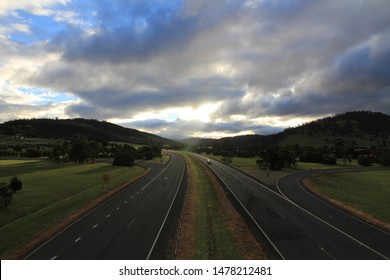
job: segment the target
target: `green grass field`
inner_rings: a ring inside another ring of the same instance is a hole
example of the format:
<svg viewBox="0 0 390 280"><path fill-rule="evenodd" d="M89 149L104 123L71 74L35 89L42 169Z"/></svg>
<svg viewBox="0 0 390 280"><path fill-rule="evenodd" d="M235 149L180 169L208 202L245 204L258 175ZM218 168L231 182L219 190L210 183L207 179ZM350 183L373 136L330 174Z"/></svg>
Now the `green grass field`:
<svg viewBox="0 0 390 280"><path fill-rule="evenodd" d="M11 203L7 208L0 209L0 256L3 257L6 252L16 248L31 239L40 231L56 224L98 197L136 177L145 170L140 167L115 167L108 163L84 164L80 165L74 164L59 164L44 160L0 160L0 182L8 183L11 177L16 176L23 182L23 189L15 194ZM102 174L110 174L110 183L102 185Z"/></svg>
<svg viewBox="0 0 390 280"><path fill-rule="evenodd" d="M384 170L382 171L366 171L350 173L339 173L320 176L312 178L312 185L322 193L327 196L368 214L379 220L390 223L390 170Z"/></svg>

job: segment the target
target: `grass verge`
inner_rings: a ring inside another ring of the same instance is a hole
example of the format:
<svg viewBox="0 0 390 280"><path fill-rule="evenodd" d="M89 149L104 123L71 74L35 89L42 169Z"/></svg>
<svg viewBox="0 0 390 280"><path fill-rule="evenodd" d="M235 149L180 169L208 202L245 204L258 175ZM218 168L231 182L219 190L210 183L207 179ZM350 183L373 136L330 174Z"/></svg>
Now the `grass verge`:
<svg viewBox="0 0 390 280"><path fill-rule="evenodd" d="M366 171L328 174L314 177L305 181L305 184L312 188L316 192L321 194L327 197L341 207L360 216L366 220L390 230L390 208L389 204L390 198L390 174L389 170L376 170L374 171ZM381 221L385 222L380 225Z"/></svg>
<svg viewBox="0 0 390 280"><path fill-rule="evenodd" d="M1 160L0 181L8 182L10 177L17 176L23 181L23 188L20 192L15 194L12 202L6 209L0 209L0 255L2 259L11 252L33 239L40 238L50 228L64 221L87 205L143 173L145 169L135 166L130 168L124 167L115 167L107 163L77 165L71 164L58 164L43 160L27 161L11 161ZM110 180L109 184L102 184L102 174L110 174Z"/></svg>

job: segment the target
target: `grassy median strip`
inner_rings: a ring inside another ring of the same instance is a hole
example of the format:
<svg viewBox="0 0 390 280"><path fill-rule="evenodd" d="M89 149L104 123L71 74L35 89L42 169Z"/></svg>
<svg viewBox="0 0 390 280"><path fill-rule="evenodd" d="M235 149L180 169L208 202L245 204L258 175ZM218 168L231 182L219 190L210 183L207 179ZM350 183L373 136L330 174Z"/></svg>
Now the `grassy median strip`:
<svg viewBox="0 0 390 280"><path fill-rule="evenodd" d="M195 213L194 230L194 246L193 259L242 259L243 257L234 238L229 226L230 218L226 213L225 209L218 199L215 188L206 172L204 165L192 157L186 156L189 165L191 177L194 189L191 210Z"/></svg>
<svg viewBox="0 0 390 280"><path fill-rule="evenodd" d="M382 170L380 171L367 171L329 174L315 177L310 180L312 187L316 188L319 192L332 199L340 202L355 209L359 210L377 219L390 224L390 209L389 205L390 197L390 174L389 170Z"/></svg>
<svg viewBox="0 0 390 280"><path fill-rule="evenodd" d="M4 257L6 253L24 244L42 231L55 225L97 198L129 181L142 173L145 169L138 167L115 167L108 163L84 164L59 164L45 160L22 161L12 160L0 160L0 182L9 182L9 177L16 176L24 183L21 191L16 193L10 205L6 208L0 209L0 258ZM103 174L109 174L110 178L109 182L103 185L102 180Z"/></svg>

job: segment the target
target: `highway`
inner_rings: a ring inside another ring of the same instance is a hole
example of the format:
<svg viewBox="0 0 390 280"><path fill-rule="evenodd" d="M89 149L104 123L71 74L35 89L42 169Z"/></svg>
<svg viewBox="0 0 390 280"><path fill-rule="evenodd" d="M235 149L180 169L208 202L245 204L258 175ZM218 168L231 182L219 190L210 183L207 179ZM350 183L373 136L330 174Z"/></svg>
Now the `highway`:
<svg viewBox="0 0 390 280"><path fill-rule="evenodd" d="M317 216L317 211L311 212L311 207L303 208L284 196L270 189L237 170L215 160L211 160L210 168L225 186L227 193L233 197L229 198L238 200L240 205L251 218L264 237L276 256L282 259L310 260L337 259L351 260L355 259L366 260L388 259L390 255L389 247L390 241L389 236L384 235L377 245L373 245L372 235L362 238L366 234L372 230L377 230L381 236L384 232L370 226L364 226L355 227L356 220L348 218L348 222L344 217L336 217L341 213L335 213L333 208L324 206L324 214ZM278 186L285 190L291 184L295 184L295 181L280 181ZM206 163L208 158L197 155L199 159ZM347 231L347 223L352 225ZM323 215L330 215L326 220ZM339 223L345 223L344 227L339 225ZM333 223L333 220L338 220L338 223ZM385 243L380 246L381 241Z"/></svg>
<svg viewBox="0 0 390 280"><path fill-rule="evenodd" d="M183 158L171 153L171 159L166 167L161 164L154 164L152 169L149 173L103 203L89 213L78 220L29 254L25 259L50 259L83 260L149 259L153 251L180 188L185 186L185 163Z"/></svg>

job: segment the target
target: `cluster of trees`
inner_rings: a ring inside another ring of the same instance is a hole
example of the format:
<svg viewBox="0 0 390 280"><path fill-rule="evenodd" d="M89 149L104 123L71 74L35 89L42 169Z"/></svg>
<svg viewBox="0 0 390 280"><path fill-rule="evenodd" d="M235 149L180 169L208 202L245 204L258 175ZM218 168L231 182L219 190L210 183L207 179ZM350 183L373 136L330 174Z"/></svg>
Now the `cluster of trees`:
<svg viewBox="0 0 390 280"><path fill-rule="evenodd" d="M88 163L95 163L96 158L114 158L113 164L116 165L132 166L135 160L140 159L144 159L149 160L155 157L161 157L161 147L156 145L152 146L141 146L137 149L130 145L118 143L110 143L106 141L89 140L85 135L76 135L71 141L63 141L62 143L41 145L24 145L6 146L0 147L0 156L13 157L26 157L33 158L46 157L59 163L62 162L74 162L79 164Z"/></svg>
<svg viewBox="0 0 390 280"><path fill-rule="evenodd" d="M130 145L126 144L116 144L105 142L99 142L94 140L90 141L83 135L76 135L71 142L64 142L60 145L56 145L53 149L51 158L57 161L72 161L81 164L87 162L95 163L96 158L101 157L105 158L110 157L114 157L113 165L132 166L136 159L143 159L150 160L157 156L161 156L161 147L153 146L142 146L137 149Z"/></svg>
<svg viewBox="0 0 390 280"><path fill-rule="evenodd" d="M21 190L23 185L21 181L16 177L11 178L11 179L9 184L2 182L0 184L0 208L2 208L6 207L11 203L13 194L16 192Z"/></svg>
<svg viewBox="0 0 390 280"><path fill-rule="evenodd" d="M274 170L280 170L283 168L290 168L295 167L296 163L296 155L295 151L290 149L284 148L283 149L276 146L277 147L268 148L260 152L259 155L261 158L256 161L256 163L260 168Z"/></svg>
<svg viewBox="0 0 390 280"><path fill-rule="evenodd" d="M113 165L124 166L133 166L135 159L141 159L150 160L156 157L162 157L161 148L156 146L142 146L137 149L130 145L124 144L126 145L121 145L116 147L114 156Z"/></svg>
<svg viewBox="0 0 390 280"><path fill-rule="evenodd" d="M51 149L45 145L45 146L40 147L35 145L25 144L21 145L19 144L17 145L4 145L0 146L0 156L3 157L26 157L31 158L46 157L44 156L49 157L51 152Z"/></svg>
<svg viewBox="0 0 390 280"><path fill-rule="evenodd" d="M223 143L216 146L200 147L194 147L193 152L204 152L208 154L220 155L223 161L230 163L234 156L243 157L261 157L255 163L261 168L273 170L280 170L283 168L294 168L297 161L327 164L336 164L338 159L342 159L345 164L350 163L354 160L358 160L359 165L365 166L369 166L373 164L380 164L384 166L390 166L390 151L382 148L373 147L369 148L348 146L341 143L337 143L332 146L315 147L307 146L303 147L299 145L287 146L280 147L280 146L268 144L251 145L246 147L240 147L236 148L228 139L225 144Z"/></svg>

